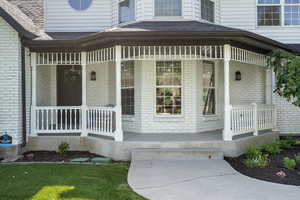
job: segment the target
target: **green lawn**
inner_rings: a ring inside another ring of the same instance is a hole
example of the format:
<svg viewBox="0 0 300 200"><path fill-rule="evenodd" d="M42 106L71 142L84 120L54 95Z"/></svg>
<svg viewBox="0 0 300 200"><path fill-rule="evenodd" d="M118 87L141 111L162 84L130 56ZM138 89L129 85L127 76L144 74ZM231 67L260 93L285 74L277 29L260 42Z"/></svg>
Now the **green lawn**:
<svg viewBox="0 0 300 200"><path fill-rule="evenodd" d="M0 199L3 200L144 200L131 190L127 183L127 174L129 165L125 163L100 166L102 165L89 165L61 164L36 164L0 165Z"/></svg>

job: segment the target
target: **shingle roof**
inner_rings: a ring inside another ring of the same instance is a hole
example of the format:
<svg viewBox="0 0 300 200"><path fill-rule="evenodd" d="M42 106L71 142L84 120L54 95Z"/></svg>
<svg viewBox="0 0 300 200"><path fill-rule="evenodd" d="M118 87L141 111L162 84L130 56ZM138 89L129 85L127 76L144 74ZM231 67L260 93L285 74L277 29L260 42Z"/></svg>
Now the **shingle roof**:
<svg viewBox="0 0 300 200"><path fill-rule="evenodd" d="M17 31L23 36L30 39L36 38L41 39L51 39L44 32L44 31L35 25L33 21L16 6L6 0L0 0L0 16L5 20Z"/></svg>
<svg viewBox="0 0 300 200"><path fill-rule="evenodd" d="M300 44L289 44L287 45L291 47L290 48L294 50L294 52L300 55Z"/></svg>
<svg viewBox="0 0 300 200"><path fill-rule="evenodd" d="M26 15L28 16L39 29L43 29L44 25L44 0L5 0L16 6Z"/></svg>
<svg viewBox="0 0 300 200"><path fill-rule="evenodd" d="M138 22L119 27L106 30L108 31L106 32L128 32L147 31L151 31L170 32L194 32L215 31L236 31L241 29L237 29L223 26L214 24L200 22L198 21L141 21L143 22Z"/></svg>

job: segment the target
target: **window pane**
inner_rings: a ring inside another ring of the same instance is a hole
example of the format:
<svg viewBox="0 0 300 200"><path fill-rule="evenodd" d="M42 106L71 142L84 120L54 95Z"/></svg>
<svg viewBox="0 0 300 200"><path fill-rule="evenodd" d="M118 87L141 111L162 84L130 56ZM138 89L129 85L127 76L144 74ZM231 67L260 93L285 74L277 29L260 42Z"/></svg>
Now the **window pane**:
<svg viewBox="0 0 300 200"><path fill-rule="evenodd" d="M201 18L210 22L214 22L214 17L215 13L214 8L214 2L213 2L210 0L201 0Z"/></svg>
<svg viewBox="0 0 300 200"><path fill-rule="evenodd" d="M215 70L214 63L212 62L204 62L203 65L203 109L203 115L209 115L216 114L216 99L215 80Z"/></svg>
<svg viewBox="0 0 300 200"><path fill-rule="evenodd" d="M92 2L92 0L69 0L69 4L72 5L70 6L76 10L80 11L85 10L89 8Z"/></svg>
<svg viewBox="0 0 300 200"><path fill-rule="evenodd" d="M204 103L203 114L206 115L211 115L216 114L215 110L216 104L215 89L211 88L204 88L203 91L203 99Z"/></svg>
<svg viewBox="0 0 300 200"><path fill-rule="evenodd" d="M134 62L132 61L128 61L126 62L122 62L122 66L121 67L122 71L121 78L122 98L121 96L122 110L122 114L127 115L134 115Z"/></svg>
<svg viewBox="0 0 300 200"><path fill-rule="evenodd" d="M300 4L300 0L285 0L285 3L288 4Z"/></svg>
<svg viewBox="0 0 300 200"><path fill-rule="evenodd" d="M300 6L285 6L285 25L300 25Z"/></svg>
<svg viewBox="0 0 300 200"><path fill-rule="evenodd" d="M258 4L280 4L280 0L258 0Z"/></svg>
<svg viewBox="0 0 300 200"><path fill-rule="evenodd" d="M177 115L181 114L181 97L182 93L181 88L181 82L182 70L180 61L158 61L156 64L156 76L157 80L156 81L157 85L156 92L156 110L157 114L162 114Z"/></svg>
<svg viewBox="0 0 300 200"><path fill-rule="evenodd" d="M258 25L261 26L276 26L280 25L280 19L281 11L280 6L258 6L257 11L257 17Z"/></svg>
<svg viewBox="0 0 300 200"><path fill-rule="evenodd" d="M119 23L122 23L131 21L135 20L135 0L125 0L119 3Z"/></svg>
<svg viewBox="0 0 300 200"><path fill-rule="evenodd" d="M182 4L181 0L155 0L155 16L181 16L182 14Z"/></svg>

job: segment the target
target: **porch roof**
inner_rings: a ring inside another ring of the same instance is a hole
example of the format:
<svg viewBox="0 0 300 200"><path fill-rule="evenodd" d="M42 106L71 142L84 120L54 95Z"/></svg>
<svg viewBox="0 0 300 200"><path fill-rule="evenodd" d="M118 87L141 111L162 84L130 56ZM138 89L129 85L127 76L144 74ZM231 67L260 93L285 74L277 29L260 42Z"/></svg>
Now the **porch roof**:
<svg viewBox="0 0 300 200"><path fill-rule="evenodd" d="M291 52L295 52L290 46L251 32L219 25L194 21L142 21L119 27L109 29L96 33L47 33L52 39L42 40L29 40L25 41L26 45L30 47L33 50L37 51L69 49L76 50L87 50L115 45L203 45L201 44L217 45L230 44L260 53L267 53L274 49L280 48Z"/></svg>

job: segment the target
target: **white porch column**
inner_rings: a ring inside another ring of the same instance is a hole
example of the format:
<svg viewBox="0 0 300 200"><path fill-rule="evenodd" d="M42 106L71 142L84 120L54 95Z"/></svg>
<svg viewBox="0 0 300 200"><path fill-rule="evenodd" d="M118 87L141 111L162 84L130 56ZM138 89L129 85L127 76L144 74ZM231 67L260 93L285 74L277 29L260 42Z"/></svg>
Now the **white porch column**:
<svg viewBox="0 0 300 200"><path fill-rule="evenodd" d="M115 93L116 101L116 130L115 141L123 141L122 119L121 98L121 57L121 46L119 45L118 44L115 48L115 70L115 77L116 83L115 81L116 87Z"/></svg>
<svg viewBox="0 0 300 200"><path fill-rule="evenodd" d="M265 98L266 104L272 104L272 92L273 94L272 89L273 91L272 84L272 70L268 69L266 69L266 73L265 88Z"/></svg>
<svg viewBox="0 0 300 200"><path fill-rule="evenodd" d="M224 121L223 140L226 141L230 141L232 140L231 123L231 113L230 94L230 70L231 50L231 46L227 44L228 45L224 45Z"/></svg>
<svg viewBox="0 0 300 200"><path fill-rule="evenodd" d="M32 93L31 98L31 135L33 136L37 136L36 127L36 120L37 122L36 115L37 97L37 77L37 57L35 52L32 52L31 55L31 73L32 75L31 80L32 82L31 87Z"/></svg>
<svg viewBox="0 0 300 200"><path fill-rule="evenodd" d="M85 52L81 52L81 59L82 77L82 136L86 136L88 135L87 128L87 100L86 95L87 97L86 88L86 80L87 74L86 76L87 60L87 53Z"/></svg>

